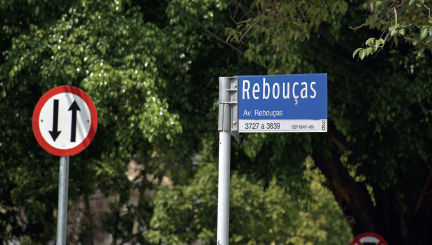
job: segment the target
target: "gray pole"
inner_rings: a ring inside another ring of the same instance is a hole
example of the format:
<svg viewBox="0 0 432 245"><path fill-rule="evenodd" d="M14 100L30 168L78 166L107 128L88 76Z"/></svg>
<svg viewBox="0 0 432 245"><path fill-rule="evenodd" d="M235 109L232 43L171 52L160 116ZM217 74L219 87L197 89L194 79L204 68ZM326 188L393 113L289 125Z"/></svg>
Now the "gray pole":
<svg viewBox="0 0 432 245"><path fill-rule="evenodd" d="M218 198L217 233L217 237L218 245L229 245L229 204L230 182L230 155L231 137L230 132L225 132L221 131L223 132L219 132L219 138L220 142L219 147L219 165L218 188Z"/></svg>
<svg viewBox="0 0 432 245"><path fill-rule="evenodd" d="M230 167L231 133L238 139L237 127L238 115L237 98L238 82L238 78L223 77L219 77L219 114L218 119L219 141L219 158L218 193L217 233L217 245L229 245L229 204L230 182Z"/></svg>
<svg viewBox="0 0 432 245"><path fill-rule="evenodd" d="M65 157L60 157L60 168L59 185L58 208L57 234L57 238L56 243L58 245L66 245L66 238L67 216L68 191L69 173L69 156Z"/></svg>

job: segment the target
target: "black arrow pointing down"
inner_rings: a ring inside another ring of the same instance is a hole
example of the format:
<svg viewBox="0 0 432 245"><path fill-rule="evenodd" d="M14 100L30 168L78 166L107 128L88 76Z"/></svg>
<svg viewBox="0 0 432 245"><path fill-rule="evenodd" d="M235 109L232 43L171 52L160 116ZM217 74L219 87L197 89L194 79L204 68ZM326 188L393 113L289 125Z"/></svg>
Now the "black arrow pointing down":
<svg viewBox="0 0 432 245"><path fill-rule="evenodd" d="M49 131L50 134L54 141L55 142L61 132L62 131L58 131L58 112L59 100L54 100L53 117L53 127L52 131Z"/></svg>

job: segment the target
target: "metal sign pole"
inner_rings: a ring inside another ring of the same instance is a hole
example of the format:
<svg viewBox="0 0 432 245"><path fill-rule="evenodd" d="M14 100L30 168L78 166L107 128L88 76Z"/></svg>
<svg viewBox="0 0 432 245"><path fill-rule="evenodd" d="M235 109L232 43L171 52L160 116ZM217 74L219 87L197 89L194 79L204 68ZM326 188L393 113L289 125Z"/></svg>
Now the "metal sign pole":
<svg viewBox="0 0 432 245"><path fill-rule="evenodd" d="M67 216L68 189L69 173L69 156L64 156L60 158L60 167L59 186L58 207L57 236L56 245L66 245L66 238Z"/></svg>
<svg viewBox="0 0 432 245"><path fill-rule="evenodd" d="M220 142L219 147L219 165L218 188L218 206L217 229L217 235L218 245L224 245L229 244L229 203L230 181L230 153L231 137L230 132L221 131L219 134L219 138Z"/></svg>
<svg viewBox="0 0 432 245"><path fill-rule="evenodd" d="M230 182L230 163L231 141L231 134L233 134L238 141L237 124L238 119L237 99L238 79L236 78L221 77L219 80L219 114L218 119L219 141L219 165L218 188L218 203L217 226L217 245L229 245L229 204Z"/></svg>

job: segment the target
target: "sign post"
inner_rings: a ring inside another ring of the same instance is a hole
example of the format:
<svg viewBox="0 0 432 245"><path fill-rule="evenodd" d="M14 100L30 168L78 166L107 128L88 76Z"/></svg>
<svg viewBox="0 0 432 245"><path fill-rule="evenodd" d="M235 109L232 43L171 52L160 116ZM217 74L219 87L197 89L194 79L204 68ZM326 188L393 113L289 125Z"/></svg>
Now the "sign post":
<svg viewBox="0 0 432 245"><path fill-rule="evenodd" d="M66 244L66 238L67 216L67 210L68 192L69 170L69 156L61 156L60 159L60 171L59 183L58 206L58 212L57 231L57 235L56 244Z"/></svg>
<svg viewBox="0 0 432 245"><path fill-rule="evenodd" d="M67 210L69 173L69 157L78 153L85 149L91 142L96 132L98 119L95 105L89 96L83 90L70 86L61 86L50 90L41 97L37 104L33 113L32 122L33 132L38 142L47 152L60 157L60 166L58 206L57 237L56 244L62 245L66 244Z"/></svg>
<svg viewBox="0 0 432 245"><path fill-rule="evenodd" d="M327 132L327 74L301 74L297 75L240 76L236 77L219 77L219 111L218 120L219 142L219 161L218 194L217 239L217 245L229 245L229 199L230 177L230 146L231 142L230 133L239 143L239 133L250 133L263 132L267 133L320 132Z"/></svg>
<svg viewBox="0 0 432 245"><path fill-rule="evenodd" d="M218 119L219 141L219 164L218 187L218 202L217 225L217 245L224 245L229 243L229 201L230 179L230 167L231 133L236 131L238 123L237 120L237 97L238 79L236 78L221 77L219 80L219 114ZM238 133L236 138L238 139Z"/></svg>

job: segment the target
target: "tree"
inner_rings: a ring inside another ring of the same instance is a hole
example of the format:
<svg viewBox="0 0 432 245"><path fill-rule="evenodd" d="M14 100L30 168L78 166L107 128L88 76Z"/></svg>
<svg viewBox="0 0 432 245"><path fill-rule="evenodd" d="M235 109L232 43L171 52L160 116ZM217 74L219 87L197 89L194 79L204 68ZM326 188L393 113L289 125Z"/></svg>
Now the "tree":
<svg viewBox="0 0 432 245"><path fill-rule="evenodd" d="M12 232L8 234L17 237L24 233L43 243L51 238L55 219L52 214L56 207L56 196L58 171L56 158L48 155L38 146L29 127L34 106L42 94L51 88L63 84L72 85L83 88L93 99L98 109L99 125L96 139L85 152L71 159L69 195L73 203L83 194L87 196L97 187L108 192L114 189L128 189L128 184L124 175L125 164L131 159L131 154L139 151L142 156L159 148L173 145L173 137L182 132L178 119L178 114L169 112L166 101L156 89L167 81L157 77L157 67L153 62L162 50L154 50L149 47L148 42L164 39L155 29L155 24L142 22L142 15L137 7L118 2L114 4L95 1L78 1L67 3L52 4L45 1L27 2L23 7L19 1L2 1L2 15L7 23L3 23L2 34L4 41L0 78L2 90L2 104L1 109L6 119L1 122L6 130L2 132L2 153L0 157L2 164L2 195L5 202L1 204L7 215L1 237L6 237L12 223ZM118 29L110 28L114 24Z"/></svg>
<svg viewBox="0 0 432 245"><path fill-rule="evenodd" d="M372 36L378 37L382 30L349 29L366 23L361 11L364 2L323 1L255 1L227 6L230 1L141 1L119 1L111 2L83 0L47 2L2 0L0 4L1 21L0 96L1 125L0 150L0 191L1 239L19 238L26 234L33 241L44 243L53 237L57 199L58 161L38 147L29 127L34 106L44 92L60 84L75 85L89 93L98 108L100 123L94 142L81 154L72 158L69 194L72 204L100 187L105 193L116 192L123 195L118 205L124 204L130 190L137 187L123 175L127 163L133 158L146 166L146 170L157 175L167 175L186 186L196 170L191 157L202 148L199 144L203 137L210 142L216 141L216 123L217 77L241 74L264 74L263 65L270 74L324 72L329 76L329 133L325 135L250 134L243 137L240 145L233 144L232 169L264 181L264 185L270 186L273 177L295 197L301 196L307 181L303 179L304 161L309 154L326 177L328 184L351 226L354 235L368 230L380 233L391 243L430 244L430 208L427 204L430 196L430 159L431 129L427 120L430 114L430 56L421 47L399 43L397 49L390 43L373 59L365 55L361 63L351 58L355 48ZM133 234L128 225L123 226L117 218L107 227L119 238L125 240ZM231 27L227 32L229 38L244 43L235 49L215 39L210 33L223 37L223 27ZM140 219L143 230L151 215L150 211ZM239 24L237 30L228 17L230 13ZM398 13L398 18L386 17L387 21L403 21ZM256 63L247 63L240 54L244 51L246 57ZM426 3L417 8L424 11L430 6ZM405 11L405 2L395 10ZM114 207L114 217L118 217Z"/></svg>
<svg viewBox="0 0 432 245"><path fill-rule="evenodd" d="M3 118L0 123L2 130L0 140L0 211L0 241L23 238L44 244L54 236L56 219L58 171L58 159L46 153L37 144L31 130L31 118L34 107L43 93L59 85L73 85L86 91L96 104L99 118L98 130L94 140L86 150L71 159L69 191L69 199L71 204L87 198L98 188L105 194L118 193L120 198L106 219L106 228L114 237L124 241L134 236L130 223L122 221L118 211L127 201L130 191L137 187L141 191L158 187L150 184L139 185L128 180L124 174L127 165L132 158L145 167L140 174L145 177L149 173L159 176L168 175L176 182L187 181L195 170L192 157L199 148L200 137L210 134L208 129L213 127L217 114L214 109L214 103L217 97L217 77L229 73L256 73L255 68L250 68L244 60L238 61L239 55L225 48L225 44L216 42L207 32L203 31L166 1L120 1L110 2L95 0L57 1L5 1L0 2L1 27L0 90L0 110ZM210 13L226 8L226 4L214 0L203 3L190 2L187 12L219 35L224 31L218 27L231 23L227 15L214 15ZM144 230L151 216L151 208L142 210L131 207L130 217L138 218ZM91 231L93 227L92 220L82 229L90 235L82 237L84 243L92 243ZM240 63L240 67L231 66L231 62Z"/></svg>
<svg viewBox="0 0 432 245"><path fill-rule="evenodd" d="M358 29L367 26L371 29L375 29L382 32L378 39L373 37L369 38L365 43L364 48L359 48L354 51L353 57L358 53L362 60L367 56L384 49L385 44L392 40L397 47L400 39L421 49L431 49L432 33L431 25L432 21L430 13L431 4L426 1L417 1L413 0L407 1L374 1L367 1L362 5L361 9L369 11L367 18L362 25L355 27L351 27L351 29Z"/></svg>
<svg viewBox="0 0 432 245"><path fill-rule="evenodd" d="M306 162L307 168L304 175L311 183L307 188L312 196L308 196L304 199L294 198L279 186L275 178L268 183L268 187L264 189L264 183L234 171L231 175L230 202L230 244L294 244L298 245L307 244L348 244L352 239L349 228L330 191L321 185L326 179L316 171L311 169L312 161L310 157ZM211 146L207 145L200 161L201 166L189 185L176 186L172 189L166 188L159 190L154 201L155 205L154 214L150 224L152 228L145 232L144 236L154 243L175 244L191 244L195 242L202 244L213 243L216 239L217 197L217 186L218 176L217 165L208 154Z"/></svg>
<svg viewBox="0 0 432 245"><path fill-rule="evenodd" d="M430 182L432 174L430 162L431 130L429 119L431 105L430 96L430 53L426 51L428 33L425 28L428 14L420 14L418 24L414 19L415 13L426 12L430 3L411 1L368 1L366 5L360 1L262 1L237 3L237 28L227 30L229 39L246 45L249 49L244 53L249 59L261 62L269 67L269 73L309 73L314 72L327 73L329 81L329 101L328 105L329 133L324 135L254 136L249 134L245 141L255 141L253 166L237 160L238 167L260 175L271 176L274 172L282 182L286 176L278 174L284 169L302 154L310 154L319 168L326 177L327 182L352 229L354 235L369 231L380 233L391 244L429 244L432 240L429 231L431 226L429 198ZM385 41L387 49L377 48L382 51L377 56L365 58L373 52L368 48L377 44L368 37L382 34L389 37L393 36L394 42ZM367 39L365 50L360 52L361 63L351 59L356 46ZM413 39L406 44L396 41L400 34L407 39L420 33L418 38L426 43L421 45ZM284 159L286 163L275 163L263 166L257 163L270 157ZM364 6L370 6L374 9L371 15L364 17ZM353 28L363 25L378 29L378 31ZM355 177L351 176L348 169L355 169ZM389 15L391 8L399 17ZM391 24L395 19L398 26ZM373 187L368 191L367 186ZM387 31L390 26L394 28Z"/></svg>

